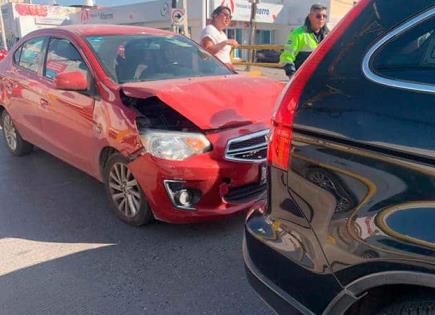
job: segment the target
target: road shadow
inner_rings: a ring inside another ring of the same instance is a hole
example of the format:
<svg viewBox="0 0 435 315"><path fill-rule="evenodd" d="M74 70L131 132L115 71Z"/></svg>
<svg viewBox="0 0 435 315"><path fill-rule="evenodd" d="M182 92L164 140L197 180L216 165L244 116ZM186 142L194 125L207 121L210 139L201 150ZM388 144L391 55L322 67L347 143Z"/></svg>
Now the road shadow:
<svg viewBox="0 0 435 315"><path fill-rule="evenodd" d="M0 239L18 239L57 244L111 244L110 246L88 250L35 264L0 276L0 314L270 314L268 308L257 298L245 279L241 248L244 215L240 214L214 222L184 225L174 225L158 222L142 228L133 228L118 220L112 213L102 184L93 178L40 150L21 158L12 157L4 148L3 138L0 142ZM18 251L14 259L20 263L22 253ZM43 257L47 252L37 253Z"/></svg>

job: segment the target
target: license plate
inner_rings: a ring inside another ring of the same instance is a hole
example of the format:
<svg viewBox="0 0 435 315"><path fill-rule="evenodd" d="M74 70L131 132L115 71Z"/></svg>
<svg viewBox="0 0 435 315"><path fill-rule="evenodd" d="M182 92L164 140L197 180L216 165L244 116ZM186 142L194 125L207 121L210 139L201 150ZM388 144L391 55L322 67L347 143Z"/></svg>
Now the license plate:
<svg viewBox="0 0 435 315"><path fill-rule="evenodd" d="M260 180L260 184L265 184L267 181L267 168L266 164L261 164L259 167L259 174Z"/></svg>

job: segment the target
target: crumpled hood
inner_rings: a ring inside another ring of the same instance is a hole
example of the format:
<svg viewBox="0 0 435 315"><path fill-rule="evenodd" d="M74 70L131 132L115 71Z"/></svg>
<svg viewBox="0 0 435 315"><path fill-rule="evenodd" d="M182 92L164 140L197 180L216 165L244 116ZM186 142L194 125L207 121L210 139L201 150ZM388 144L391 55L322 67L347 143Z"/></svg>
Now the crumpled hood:
<svg viewBox="0 0 435 315"><path fill-rule="evenodd" d="M128 97L145 98L155 96L191 121L203 130L226 128L260 122L269 123L275 101L284 87L284 83L265 78L258 78L239 75L199 78L191 78L156 81L126 83L121 86L123 91Z"/></svg>

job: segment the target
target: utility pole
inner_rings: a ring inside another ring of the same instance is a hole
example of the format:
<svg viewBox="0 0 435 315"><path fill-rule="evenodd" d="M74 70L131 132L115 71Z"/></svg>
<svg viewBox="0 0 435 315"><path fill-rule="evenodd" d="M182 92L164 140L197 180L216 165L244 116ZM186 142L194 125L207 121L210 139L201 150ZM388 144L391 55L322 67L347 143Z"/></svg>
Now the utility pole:
<svg viewBox="0 0 435 315"><path fill-rule="evenodd" d="M207 24L207 19L209 14L208 9L208 0L203 0L202 3L202 15L201 26L201 30L205 28Z"/></svg>
<svg viewBox="0 0 435 315"><path fill-rule="evenodd" d="M251 4L250 26L250 32L249 45L254 45L255 43L256 20L257 4L261 1L259 0L248 0ZM249 71L250 69L250 63L252 63L254 58L253 59L254 56L253 49L249 49L248 60L247 70Z"/></svg>
<svg viewBox="0 0 435 315"><path fill-rule="evenodd" d="M184 13L183 26L184 36L189 37L190 39L190 34L188 26L188 15L187 4L187 0L183 0L183 5Z"/></svg>
<svg viewBox="0 0 435 315"><path fill-rule="evenodd" d="M177 2L179 1L175 0L172 0L172 4L171 7L172 9L176 9L177 7ZM177 25L176 24L172 22L172 31L178 33Z"/></svg>
<svg viewBox="0 0 435 315"><path fill-rule="evenodd" d="M1 37L2 41L3 49L8 50L7 42L6 37L6 32L3 17L2 5L0 5L0 21L1 33Z"/></svg>

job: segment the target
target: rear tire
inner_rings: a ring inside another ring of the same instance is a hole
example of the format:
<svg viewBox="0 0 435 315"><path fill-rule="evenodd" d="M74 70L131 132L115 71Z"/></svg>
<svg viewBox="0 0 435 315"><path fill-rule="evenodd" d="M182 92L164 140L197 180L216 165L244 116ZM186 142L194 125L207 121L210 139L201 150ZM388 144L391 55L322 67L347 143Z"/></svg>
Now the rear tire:
<svg viewBox="0 0 435 315"><path fill-rule="evenodd" d="M422 298L415 298L411 299L401 302L397 302L384 308L380 311L375 314L377 315L411 315L415 314L422 315L435 315L435 299L432 297Z"/></svg>
<svg viewBox="0 0 435 315"><path fill-rule="evenodd" d="M140 226L152 222L154 218L151 210L147 202L142 189L128 168L128 162L120 153L115 153L109 157L104 172L106 191L111 202L116 215L122 220L127 223L134 226Z"/></svg>
<svg viewBox="0 0 435 315"><path fill-rule="evenodd" d="M33 149L33 145L22 138L15 126L10 115L5 110L2 112L1 119L2 131L5 142L7 148L13 155L18 156L22 156L31 153Z"/></svg>

